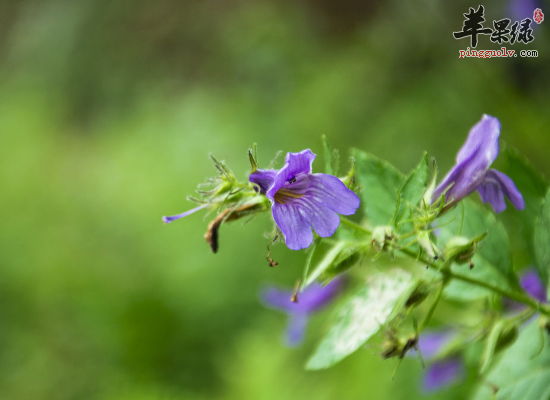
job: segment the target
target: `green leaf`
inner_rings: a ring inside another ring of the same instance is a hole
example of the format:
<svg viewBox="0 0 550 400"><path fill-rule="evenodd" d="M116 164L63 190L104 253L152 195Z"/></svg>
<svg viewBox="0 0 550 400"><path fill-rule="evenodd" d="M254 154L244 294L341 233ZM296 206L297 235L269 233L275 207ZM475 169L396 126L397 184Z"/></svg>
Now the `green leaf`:
<svg viewBox="0 0 550 400"><path fill-rule="evenodd" d="M535 225L534 239L536 267L538 268L539 275L545 286L548 286L549 280L550 256L550 189L546 196L543 204L541 213Z"/></svg>
<svg viewBox="0 0 550 400"><path fill-rule="evenodd" d="M369 279L366 286L362 288L344 304L337 316L336 320L305 367L313 370L327 368L333 365L357 350L371 337L378 332L380 328L388 319L404 293L410 290L411 285L415 284L410 273L404 270L396 268L382 273L378 273Z"/></svg>
<svg viewBox="0 0 550 400"><path fill-rule="evenodd" d="M361 256L361 251L367 247L371 248L369 243L368 245L362 244L350 244L350 245L342 249L333 262L320 276L320 281L328 283L330 281L338 275L344 272L356 264L359 260Z"/></svg>
<svg viewBox="0 0 550 400"><path fill-rule="evenodd" d="M350 246L350 243L343 241L338 241L324 256L307 278L305 285L306 286L312 283L320 277L322 273L326 270L332 265L343 250Z"/></svg>
<svg viewBox="0 0 550 400"><path fill-rule="evenodd" d="M464 199L464 220L462 224L462 207L456 207L439 220L439 225L453 221L440 228L439 243L443 245L457 235L462 225L462 235L471 239L487 232L487 237L481 242L472 260L474 268L470 270L467 265L454 265L450 268L455 272L490 283L501 288L511 290L518 287L517 277L513 271L509 237L501 222L496 219L493 212L477 204L472 199ZM492 294L486 289L455 280L453 280L445 290L444 295L452 299L465 301L478 299Z"/></svg>
<svg viewBox="0 0 550 400"><path fill-rule="evenodd" d="M548 183L542 174L523 156L513 147L506 145L503 151L502 150L498 160L500 164L497 169L507 175L513 180L524 199L526 205L525 209L518 212L510 212L505 216L510 219L509 225L516 228L510 231L512 243L517 243L517 248L527 247L532 260L536 258L535 250L537 250L533 240L534 236L535 221L540 213L540 206L548 189ZM524 260L527 264L530 260Z"/></svg>
<svg viewBox="0 0 550 400"><path fill-rule="evenodd" d="M484 374L489 366L495 353L495 351L498 339L503 330L505 325L505 321L501 320L496 323L491 331L488 338L487 338L485 350L482 359L482 363L480 369L480 375Z"/></svg>
<svg viewBox="0 0 550 400"><path fill-rule="evenodd" d="M363 190L361 194L361 204L370 222L373 226L386 225L390 223L395 212L395 205L398 199L398 191L402 187L405 180L404 176L390 164L382 160L371 154L356 149L352 150L356 161L356 176L359 183L363 186Z"/></svg>
<svg viewBox="0 0 550 400"><path fill-rule="evenodd" d="M512 320L500 320L494 325L486 342L486 346L483 355L480 371L480 375L485 374L491 363L495 354L510 346L518 338L518 326L519 322Z"/></svg>
<svg viewBox="0 0 550 400"><path fill-rule="evenodd" d="M430 182L427 187L427 189L424 195L423 199L426 204L430 204L433 193L436 187L436 183L438 174L438 168L435 159L433 159L432 162L432 176Z"/></svg>
<svg viewBox="0 0 550 400"><path fill-rule="evenodd" d="M429 172L429 169L427 153L425 153L417 167L410 173L400 191L401 198L406 203L408 203L413 206L418 206L427 188L427 184Z"/></svg>
<svg viewBox="0 0 550 400"><path fill-rule="evenodd" d="M542 337L537 319L533 320L520 334L516 342L504 351L487 376L485 382L495 386L498 391L496 395L496 400L545 400L550 398L550 345L546 342L542 351L540 353ZM495 399L493 391L485 385L481 385L476 393L475 400Z"/></svg>

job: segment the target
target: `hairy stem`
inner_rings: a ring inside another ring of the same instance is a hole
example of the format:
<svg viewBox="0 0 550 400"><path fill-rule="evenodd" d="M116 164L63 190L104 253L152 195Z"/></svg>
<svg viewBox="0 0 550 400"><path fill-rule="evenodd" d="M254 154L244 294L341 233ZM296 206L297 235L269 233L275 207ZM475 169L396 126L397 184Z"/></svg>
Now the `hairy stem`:
<svg viewBox="0 0 550 400"><path fill-rule="evenodd" d="M420 256L417 252L407 248L402 248L398 251L432 268L444 275L444 277L450 280L455 279L485 288L495 293L521 303L542 314L550 317L550 307L535 300L523 292L517 291L512 291L498 287L484 281L476 279L466 275L458 274L448 269L442 269L432 263L424 257ZM372 231L354 222L342 217L341 220L342 224L364 234L371 235Z"/></svg>
<svg viewBox="0 0 550 400"><path fill-rule="evenodd" d="M431 319L437 307L442 296L442 294L449 281L448 279L443 279L443 280L437 293L436 298L429 310L420 328L420 332L421 331L427 326Z"/></svg>
<svg viewBox="0 0 550 400"><path fill-rule="evenodd" d="M342 223L343 224L357 231L370 235L372 234L372 231L348 219L343 217L340 218Z"/></svg>
<svg viewBox="0 0 550 400"><path fill-rule="evenodd" d="M409 249L400 249L401 252L425 264L441 273L450 279L455 279L488 289L489 290L500 295L526 305L544 315L550 316L550 310L546 304L545 306L524 293L516 291L511 291L500 288L484 281L480 280L464 275L453 272L447 269L441 269L424 258L423 257L419 257L417 253Z"/></svg>

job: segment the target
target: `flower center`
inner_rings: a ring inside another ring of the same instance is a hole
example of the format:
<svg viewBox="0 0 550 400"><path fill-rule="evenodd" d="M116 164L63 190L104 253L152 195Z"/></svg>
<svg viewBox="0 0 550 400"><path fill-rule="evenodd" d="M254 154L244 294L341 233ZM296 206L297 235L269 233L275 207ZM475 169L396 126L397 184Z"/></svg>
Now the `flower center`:
<svg viewBox="0 0 550 400"><path fill-rule="evenodd" d="M299 194L292 191L283 189L279 189L276 193L274 197L274 199L277 203L282 204L287 204L290 200L300 198L304 196L303 194Z"/></svg>

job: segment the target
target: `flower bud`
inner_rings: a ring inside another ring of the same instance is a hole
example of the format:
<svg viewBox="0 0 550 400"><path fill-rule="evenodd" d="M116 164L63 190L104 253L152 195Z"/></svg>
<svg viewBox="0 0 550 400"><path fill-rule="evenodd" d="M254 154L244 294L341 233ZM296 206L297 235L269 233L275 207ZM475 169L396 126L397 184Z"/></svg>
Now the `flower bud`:
<svg viewBox="0 0 550 400"><path fill-rule="evenodd" d="M350 157L351 165L350 169L346 177L342 179L342 181L350 190L354 190L356 181L355 176L355 170L356 172L355 163L355 159L352 157L351 159Z"/></svg>
<svg viewBox="0 0 550 400"><path fill-rule="evenodd" d="M500 334L495 347L495 353L506 348L513 343L514 343L517 338L519 333L518 328L516 324L505 327Z"/></svg>
<svg viewBox="0 0 550 400"><path fill-rule="evenodd" d="M379 252L388 251L392 250L393 246L397 245L397 234L393 230L392 226L377 226L373 231L371 244L373 248Z"/></svg>
<svg viewBox="0 0 550 400"><path fill-rule="evenodd" d="M419 306L428 296L430 292L429 289L429 285L425 284L426 283L420 282L410 295L405 304L405 307L408 308L415 306Z"/></svg>
<svg viewBox="0 0 550 400"><path fill-rule="evenodd" d="M475 238L471 239L464 237L454 237L449 240L445 246L443 252L444 259L448 263L454 262L458 264L470 263L470 267L473 268L473 264L471 263L471 259L475 253L479 243L487 234L487 232Z"/></svg>
<svg viewBox="0 0 550 400"><path fill-rule="evenodd" d="M414 336L405 338L398 338L395 331L389 331L386 336L387 336L385 341L382 346L383 348L381 354L382 358L385 359L396 357L403 359L407 352L418 345L418 337Z"/></svg>
<svg viewBox="0 0 550 400"><path fill-rule="evenodd" d="M546 333L550 335L550 318L546 316L542 316L539 320L539 325L540 329L544 329L546 332Z"/></svg>
<svg viewBox="0 0 550 400"><path fill-rule="evenodd" d="M430 259L435 259L439 252L434 244L432 240L433 234L424 230L417 233L417 240L419 244L424 250Z"/></svg>

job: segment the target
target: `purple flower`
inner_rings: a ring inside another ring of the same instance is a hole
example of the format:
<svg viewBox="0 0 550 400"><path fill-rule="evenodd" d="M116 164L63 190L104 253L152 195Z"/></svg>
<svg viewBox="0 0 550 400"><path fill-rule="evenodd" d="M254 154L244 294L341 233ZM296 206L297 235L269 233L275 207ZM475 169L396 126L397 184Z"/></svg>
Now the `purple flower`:
<svg viewBox="0 0 550 400"><path fill-rule="evenodd" d="M447 205L446 208L451 207L474 191L478 189L483 202L489 202L497 213L506 210L505 195L518 210L525 209L524 199L512 180L501 172L489 168L498 155L499 151L500 121L496 118L488 115L483 115L482 119L470 131L468 138L456 157L456 164L435 190L432 196L432 201L436 201L445 191Z"/></svg>
<svg viewBox="0 0 550 400"><path fill-rule="evenodd" d="M261 193L266 195L272 204L272 214L277 225L284 235L286 244L290 249L295 250L307 248L313 241L312 227L320 237L327 237L332 236L338 227L340 222L338 214L351 215L355 213L360 203L360 198L335 176L320 173L312 174L312 164L316 156L311 150L307 149L297 153L287 153L284 166L279 170L256 170L250 176L250 182L257 184Z"/></svg>
<svg viewBox="0 0 550 400"><path fill-rule="evenodd" d="M532 297L540 302L546 303L548 301L547 297L547 293L543 283L540 279L536 271L532 269L530 269L523 274L520 280L522 288Z"/></svg>
<svg viewBox="0 0 550 400"><path fill-rule="evenodd" d="M452 384L461 379L464 374L464 366L461 359L454 357L433 363L428 368L424 376L423 385L425 391L430 392L436 391Z"/></svg>
<svg viewBox="0 0 550 400"><path fill-rule="evenodd" d="M548 302L546 290L543 283L539 277L537 272L532 268L527 270L521 275L520 282L521 286L525 291L529 295L538 301L544 303ZM526 307L524 305L508 298L504 298L503 301L504 308L507 310L514 310L516 311L524 309Z"/></svg>
<svg viewBox="0 0 550 400"><path fill-rule="evenodd" d="M455 332L451 331L436 331L434 332L423 333L419 338L418 343L418 347L420 350L422 356L427 359L433 358L435 356L456 336Z"/></svg>
<svg viewBox="0 0 550 400"><path fill-rule="evenodd" d="M451 356L443 359L439 359L429 365L424 376L423 385L425 391L430 392L439 390L461 379L464 374L464 366L462 360L455 356ZM421 335L418 342L418 347L423 357L428 360L436 357L444 348L447 344L455 338L456 333L451 331L438 331L426 333ZM409 355L413 355L415 351L411 350Z"/></svg>
<svg viewBox="0 0 550 400"><path fill-rule="evenodd" d="M344 280L341 278L335 278L330 283L325 286L318 284L313 284L309 286L302 292L298 294L297 302L292 302L291 300L293 293L292 291L281 290L273 287L269 288L262 292L261 297L262 301L267 307L279 310L287 313L290 317L289 325L287 331L286 339L289 346L296 346L302 341L307 323L309 315L329 305L341 291L344 285Z"/></svg>

